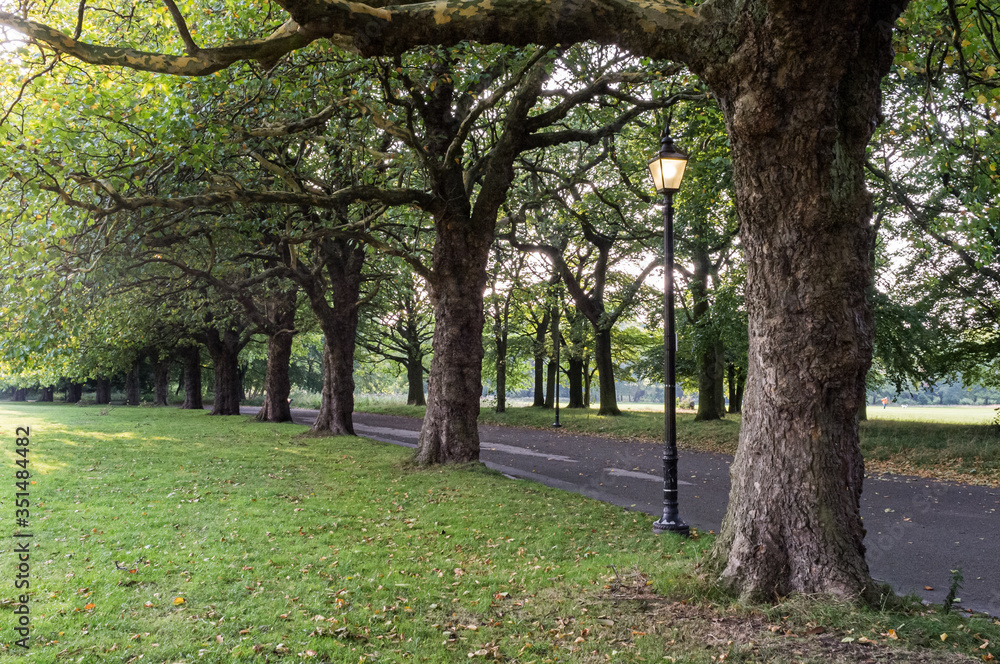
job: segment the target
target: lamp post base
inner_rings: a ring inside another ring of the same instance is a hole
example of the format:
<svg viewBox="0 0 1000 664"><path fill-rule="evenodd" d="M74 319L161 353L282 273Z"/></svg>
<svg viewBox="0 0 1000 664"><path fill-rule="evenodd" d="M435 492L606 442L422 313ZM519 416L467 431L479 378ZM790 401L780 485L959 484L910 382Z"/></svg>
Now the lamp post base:
<svg viewBox="0 0 1000 664"><path fill-rule="evenodd" d="M551 425L554 428L560 428L564 425L562 425L558 422L556 422Z"/></svg>
<svg viewBox="0 0 1000 664"><path fill-rule="evenodd" d="M669 521L661 517L661 520L654 522L653 527L654 534L660 534L669 532L688 537L690 533L690 529L689 525L678 519Z"/></svg>

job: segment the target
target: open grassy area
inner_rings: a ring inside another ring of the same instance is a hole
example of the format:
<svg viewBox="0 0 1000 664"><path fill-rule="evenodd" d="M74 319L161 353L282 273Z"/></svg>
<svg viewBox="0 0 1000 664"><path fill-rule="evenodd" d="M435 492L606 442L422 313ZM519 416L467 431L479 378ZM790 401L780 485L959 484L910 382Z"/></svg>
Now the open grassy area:
<svg viewBox="0 0 1000 664"><path fill-rule="evenodd" d="M997 414L997 406L911 406L907 407L891 406L884 409L880 406L869 406L867 412L870 421L881 420L916 422L927 422L945 424L963 424L970 425L989 424Z"/></svg>
<svg viewBox="0 0 1000 664"><path fill-rule="evenodd" d="M861 445L869 472L915 475L973 484L1000 486L1000 427L990 424L996 413L993 407L954 407L869 408L869 421L861 423ZM599 417L596 410L560 409L560 418L565 430L620 439L636 439L659 442L663 435L663 408L658 413L645 409L623 411L621 417ZM678 412L677 417L678 446L682 449L731 454L735 452L739 433L740 415L728 415L723 421L695 422L692 412ZM484 407L479 420L485 424L551 429L554 411L525 407L508 408L507 412L499 414ZM358 411L419 417L423 415L423 408L411 407L392 400L360 401Z"/></svg>
<svg viewBox="0 0 1000 664"><path fill-rule="evenodd" d="M918 606L911 612L874 611L798 598L775 607L741 607L709 589L699 570L712 538L704 536L687 541L650 534L651 517L476 468L419 470L409 465L410 450L364 439L300 437L304 427L266 424L173 409L0 405L4 473L14 482L14 427L30 426L30 555L32 647L22 659L12 630L18 599L12 574L0 574L0 660L43 662L229 662L446 662L495 660L515 663L586 662L843 661L982 661L1000 640L1000 626L992 620L939 614ZM13 570L12 538L5 536L0 557ZM0 506L5 524L15 515L7 491Z"/></svg>

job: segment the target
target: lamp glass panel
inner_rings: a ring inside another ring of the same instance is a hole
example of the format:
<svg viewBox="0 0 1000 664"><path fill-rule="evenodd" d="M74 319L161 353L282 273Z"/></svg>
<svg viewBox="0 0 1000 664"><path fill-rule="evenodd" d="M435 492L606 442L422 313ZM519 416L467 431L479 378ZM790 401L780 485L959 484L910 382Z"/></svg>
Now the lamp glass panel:
<svg viewBox="0 0 1000 664"><path fill-rule="evenodd" d="M669 191L675 191L679 189L682 180L686 165L686 160L680 159L655 159L649 162L649 167L654 183L655 188L658 192Z"/></svg>

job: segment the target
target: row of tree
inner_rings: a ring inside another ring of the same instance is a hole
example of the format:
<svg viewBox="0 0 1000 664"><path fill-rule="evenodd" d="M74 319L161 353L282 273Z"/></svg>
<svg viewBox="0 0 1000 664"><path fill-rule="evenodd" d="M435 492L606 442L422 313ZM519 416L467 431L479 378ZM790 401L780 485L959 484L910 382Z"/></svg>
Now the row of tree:
<svg viewBox="0 0 1000 664"><path fill-rule="evenodd" d="M615 413L612 329L631 316L645 277L657 269L653 200L644 187L644 157L666 115L675 129L698 137L700 155L680 198L678 237L691 242L677 271L689 278L685 313L695 330L698 371L717 416L723 374L737 390L746 366L745 416L733 472L733 499L713 556L719 579L748 598L799 591L872 596L859 509L863 472L856 421L869 380L903 381L959 370L995 381L997 349L996 207L997 15L983 2L906 2L856 0L818 9L774 0L714 0L704 3L482 3L458 1L391 6L285 1L281 20L236 2L198 9L197 30L188 24L193 7L167 0L161 7L28 6L0 13L0 24L19 33L5 50L3 131L9 276L4 280L4 361L17 375L81 376L80 361L109 364L154 347L159 358L198 342L214 361L217 413L238 409L239 354L255 333L268 340L267 418L286 416L287 356L305 304L324 340L321 430L349 434L361 308L410 289L434 311L427 408L416 455L421 464L477 460L484 329L495 339L497 385L505 368L513 274L536 269L538 284L562 284L579 319L556 343L592 345L604 414ZM397 304L380 322L408 331L406 306ZM535 332L547 333L561 313L542 309Z"/></svg>

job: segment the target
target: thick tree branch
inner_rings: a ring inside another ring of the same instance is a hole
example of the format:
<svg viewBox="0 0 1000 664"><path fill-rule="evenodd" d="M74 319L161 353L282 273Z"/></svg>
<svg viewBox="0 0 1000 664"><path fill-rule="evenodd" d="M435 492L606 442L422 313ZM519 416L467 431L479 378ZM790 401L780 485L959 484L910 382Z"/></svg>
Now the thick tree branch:
<svg viewBox="0 0 1000 664"><path fill-rule="evenodd" d="M307 45L321 35L310 37L301 32L280 30L267 38L227 44L220 47L200 49L195 55L174 55L146 52L130 48L122 48L97 45L75 39L46 25L22 18L9 12L0 12L0 24L13 29L64 54L70 55L90 64L105 65L182 76L205 76L221 70L239 61L252 60L272 62L289 53Z"/></svg>
<svg viewBox="0 0 1000 664"><path fill-rule="evenodd" d="M292 18L268 38L199 49L192 55L178 56L84 43L46 25L8 12L0 12L0 24L14 29L54 49L92 63L177 75L198 76L210 74L243 59L269 63L322 37L339 41L344 37L352 40L356 50L366 56L400 54L418 45L435 44L451 46L467 40L522 46L533 44L549 47L587 41L618 45L636 55L682 61L697 69L710 50L703 45L717 40L720 27L728 23L729 2L713 0L694 8L676 0L591 0L545 3L534 0L449 0L380 6L378 0L369 5L348 0L285 0L281 3Z"/></svg>

